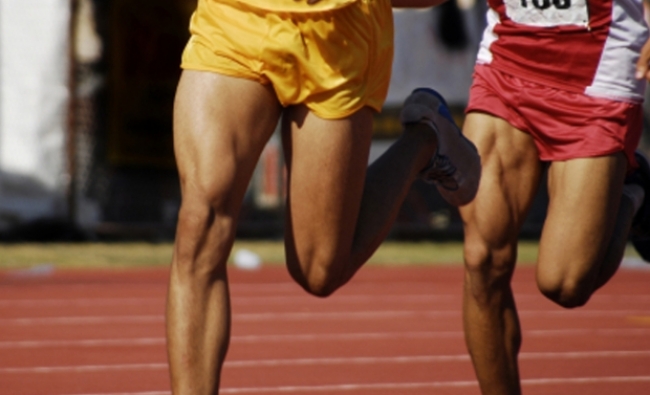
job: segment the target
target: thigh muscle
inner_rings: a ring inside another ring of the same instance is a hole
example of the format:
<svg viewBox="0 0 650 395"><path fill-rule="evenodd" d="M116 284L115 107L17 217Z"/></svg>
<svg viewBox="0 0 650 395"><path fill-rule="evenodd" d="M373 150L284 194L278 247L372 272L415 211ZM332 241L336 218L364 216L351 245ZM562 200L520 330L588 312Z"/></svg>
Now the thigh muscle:
<svg viewBox="0 0 650 395"><path fill-rule="evenodd" d="M594 277L608 245L618 210L626 168L626 159L623 153L613 155L591 158L585 158L553 163L549 170L549 208L540 244L540 252L538 270L538 280L541 286L547 288L557 288L563 282L580 283Z"/></svg>
<svg viewBox="0 0 650 395"><path fill-rule="evenodd" d="M372 110L366 107L346 119L328 120L317 117L304 106L291 107L285 114L283 134L289 174L287 231L288 260L295 258L300 262L326 263L349 259L365 178L372 132Z"/></svg>
<svg viewBox="0 0 650 395"><path fill-rule="evenodd" d="M276 126L280 112L280 107L270 88L253 81L225 76L210 72L185 71L179 84L174 111L174 144L177 163L180 175L184 206L195 203L221 209L232 214L237 211L251 175L262 149Z"/></svg>
<svg viewBox="0 0 650 395"><path fill-rule="evenodd" d="M482 163L482 173L478 193L473 202L461 208L461 213L465 223L466 261L470 266L500 263L509 266L514 265L517 237L536 192L540 180L541 166L533 140L529 135L517 129L502 119L482 113L470 112L467 117L463 132L477 145Z"/></svg>

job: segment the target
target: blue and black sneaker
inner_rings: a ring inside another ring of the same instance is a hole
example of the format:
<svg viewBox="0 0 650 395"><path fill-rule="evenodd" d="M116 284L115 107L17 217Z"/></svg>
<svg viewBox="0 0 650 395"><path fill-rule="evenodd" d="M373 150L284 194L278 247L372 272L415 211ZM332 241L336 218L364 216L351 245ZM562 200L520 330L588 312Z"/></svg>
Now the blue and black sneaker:
<svg viewBox="0 0 650 395"><path fill-rule="evenodd" d="M434 184L443 198L453 206L462 206L473 200L477 192L481 173L481 164L477 149L472 142L465 137L455 123L444 99L438 92L429 88L418 88L406 99L400 117L403 125L418 123L427 123L436 131L438 139L438 148L427 167L421 171L420 176L424 181Z"/></svg>

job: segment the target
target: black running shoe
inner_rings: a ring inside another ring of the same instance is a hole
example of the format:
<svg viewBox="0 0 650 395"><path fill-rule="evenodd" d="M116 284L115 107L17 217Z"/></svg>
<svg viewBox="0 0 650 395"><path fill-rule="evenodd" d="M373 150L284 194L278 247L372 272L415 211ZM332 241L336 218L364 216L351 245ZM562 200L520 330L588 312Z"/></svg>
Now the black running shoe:
<svg viewBox="0 0 650 395"><path fill-rule="evenodd" d="M439 93L432 89L426 88L417 88L406 100L400 116L403 125L422 122L430 124L437 134L438 140L438 148L427 167L421 171L420 176L424 181L434 184L443 198L453 206L459 206L469 203L475 196L477 192L481 173L481 164L477 149L472 142L465 137L455 123L444 99ZM436 114L442 116L436 118Z"/></svg>

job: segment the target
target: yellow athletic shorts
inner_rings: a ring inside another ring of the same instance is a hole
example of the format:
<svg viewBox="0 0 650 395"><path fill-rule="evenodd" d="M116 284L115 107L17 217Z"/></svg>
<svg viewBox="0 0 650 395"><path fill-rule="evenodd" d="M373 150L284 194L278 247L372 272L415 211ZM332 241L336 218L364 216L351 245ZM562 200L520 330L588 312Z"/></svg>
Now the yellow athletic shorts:
<svg viewBox="0 0 650 395"><path fill-rule="evenodd" d="M191 20L190 31L192 35L183 53L181 68L213 72L249 79L272 85L281 104L285 106L304 104L318 116L328 119L345 118L366 105L380 112L387 94L391 71L393 51L393 21L390 0L358 0L344 6L328 10L281 12L265 9L235 0L200 0Z"/></svg>

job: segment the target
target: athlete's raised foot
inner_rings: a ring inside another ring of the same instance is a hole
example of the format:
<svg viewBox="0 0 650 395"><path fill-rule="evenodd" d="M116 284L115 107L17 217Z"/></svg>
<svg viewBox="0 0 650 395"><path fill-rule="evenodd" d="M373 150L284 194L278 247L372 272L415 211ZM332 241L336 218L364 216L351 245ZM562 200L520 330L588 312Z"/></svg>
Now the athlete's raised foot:
<svg viewBox="0 0 650 395"><path fill-rule="evenodd" d="M456 206L462 206L472 201L477 193L481 171L480 157L474 144L465 137L455 123L444 99L438 92L429 88L418 88L412 92L405 102L400 117L403 125L418 123L427 123L436 131L438 139L438 148L428 165L421 171L420 176L424 181L434 184L441 195L449 204Z"/></svg>

